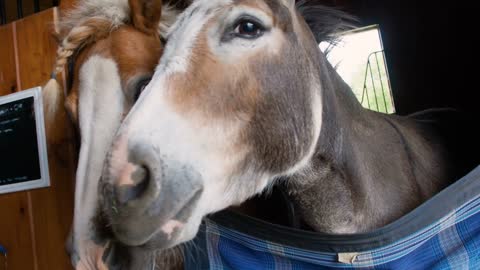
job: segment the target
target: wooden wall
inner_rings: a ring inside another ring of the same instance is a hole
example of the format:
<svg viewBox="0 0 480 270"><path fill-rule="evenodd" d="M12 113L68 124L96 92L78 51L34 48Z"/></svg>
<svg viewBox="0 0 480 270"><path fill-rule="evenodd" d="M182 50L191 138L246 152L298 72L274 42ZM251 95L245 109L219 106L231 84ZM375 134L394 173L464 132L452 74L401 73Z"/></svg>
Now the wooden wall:
<svg viewBox="0 0 480 270"><path fill-rule="evenodd" d="M8 259L9 270L60 270L71 269L70 262L65 250L65 241L71 226L73 211L75 156L73 145L71 144L72 130L64 112L55 120L57 128L54 134L47 134L47 141L51 186L47 188L4 195L0 195L0 243L9 250ZM4 26L0 27L0 96L37 86L41 86L47 82L55 59L56 43L51 34L54 20L57 13L57 9L50 9Z"/></svg>

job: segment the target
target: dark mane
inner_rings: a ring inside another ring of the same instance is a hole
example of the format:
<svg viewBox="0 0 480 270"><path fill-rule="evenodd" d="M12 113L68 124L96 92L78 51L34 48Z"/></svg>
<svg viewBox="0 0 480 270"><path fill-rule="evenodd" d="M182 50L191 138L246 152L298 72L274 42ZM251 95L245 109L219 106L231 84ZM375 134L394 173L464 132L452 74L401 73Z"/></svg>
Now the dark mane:
<svg viewBox="0 0 480 270"><path fill-rule="evenodd" d="M317 42L326 42L335 43L337 34L355 28L358 23L358 19L356 17L338 9L322 5L316 0L299 0L296 4L297 9L304 18L314 35Z"/></svg>

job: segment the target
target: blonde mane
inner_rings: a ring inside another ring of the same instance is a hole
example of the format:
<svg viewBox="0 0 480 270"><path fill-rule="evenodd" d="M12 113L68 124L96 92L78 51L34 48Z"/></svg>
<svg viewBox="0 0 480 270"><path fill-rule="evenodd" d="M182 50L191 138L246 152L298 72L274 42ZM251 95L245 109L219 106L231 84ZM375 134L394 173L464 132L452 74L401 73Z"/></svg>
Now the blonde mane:
<svg viewBox="0 0 480 270"><path fill-rule="evenodd" d="M59 32L59 36L61 41L58 49L56 63L53 72L54 75L60 73L70 57L77 51L90 44L109 35L110 32L122 25L130 24L130 8L127 0L84 0L72 9L61 16L58 26ZM162 10L162 17L158 27L158 34L165 39L168 30L175 20L179 11L168 4L164 4Z"/></svg>
<svg viewBox="0 0 480 270"><path fill-rule="evenodd" d="M44 102L45 120L47 124L47 133L55 129L55 118L59 110L62 110L65 100L65 94L57 80L57 75L62 72L70 57L86 46L106 37L119 26L126 25L131 23L130 12L130 7L127 0L83 0L77 4L74 8L64 14L61 14L57 27L58 31L56 34L59 40L56 58L50 80L45 85L42 92ZM175 20L180 11L172 6L164 3L162 10L162 16L158 26L158 32L159 36L165 38L168 30Z"/></svg>

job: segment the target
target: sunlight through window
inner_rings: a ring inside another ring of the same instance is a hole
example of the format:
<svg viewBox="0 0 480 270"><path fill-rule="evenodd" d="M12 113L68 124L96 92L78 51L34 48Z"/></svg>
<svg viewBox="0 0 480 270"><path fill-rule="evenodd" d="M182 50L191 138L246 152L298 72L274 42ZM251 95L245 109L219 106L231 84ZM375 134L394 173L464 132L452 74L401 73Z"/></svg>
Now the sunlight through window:
<svg viewBox="0 0 480 270"><path fill-rule="evenodd" d="M355 94L364 107L373 110L385 113L395 113L395 109L382 42L380 31L378 25L375 25L357 29L340 34L338 40L333 44L326 42L321 42L320 47L324 52L328 52L327 58L347 84L349 84Z"/></svg>

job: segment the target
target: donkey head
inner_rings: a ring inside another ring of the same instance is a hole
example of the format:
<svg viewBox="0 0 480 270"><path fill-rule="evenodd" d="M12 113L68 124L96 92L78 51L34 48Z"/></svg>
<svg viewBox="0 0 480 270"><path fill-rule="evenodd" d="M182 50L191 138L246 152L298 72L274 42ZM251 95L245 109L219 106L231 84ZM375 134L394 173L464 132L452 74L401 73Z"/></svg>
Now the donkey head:
<svg viewBox="0 0 480 270"><path fill-rule="evenodd" d="M189 240L195 236L202 218L206 215L240 203L271 185L276 177L294 174L304 168L314 152L321 128L320 71L318 44L296 7L294 0L197 0L178 19L170 32L164 54L151 81L120 128L107 161L101 185L105 212L116 237L126 245L167 248Z"/></svg>

